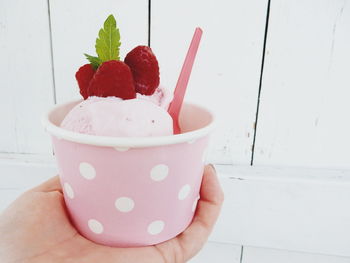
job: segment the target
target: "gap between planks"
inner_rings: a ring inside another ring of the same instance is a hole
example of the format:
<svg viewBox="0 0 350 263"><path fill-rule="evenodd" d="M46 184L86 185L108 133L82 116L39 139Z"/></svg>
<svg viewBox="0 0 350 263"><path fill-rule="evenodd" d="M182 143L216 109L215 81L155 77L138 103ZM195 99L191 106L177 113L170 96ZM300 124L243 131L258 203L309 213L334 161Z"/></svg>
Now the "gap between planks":
<svg viewBox="0 0 350 263"><path fill-rule="evenodd" d="M266 46L267 42L268 30L270 11L270 0L268 0L267 7L266 17L265 28L263 46L261 67L259 85L257 103L256 113L254 125L254 132L252 149L251 160L250 164L253 165L254 161L255 144L258 124L258 120L260 104L260 97L261 93L263 76L265 60Z"/></svg>
<svg viewBox="0 0 350 263"><path fill-rule="evenodd" d="M48 14L49 35L50 43L50 50L51 68L52 76L53 94L53 101L55 105L57 103L56 92L55 76L54 65L53 45L52 34L51 16L50 7L50 0L47 0Z"/></svg>

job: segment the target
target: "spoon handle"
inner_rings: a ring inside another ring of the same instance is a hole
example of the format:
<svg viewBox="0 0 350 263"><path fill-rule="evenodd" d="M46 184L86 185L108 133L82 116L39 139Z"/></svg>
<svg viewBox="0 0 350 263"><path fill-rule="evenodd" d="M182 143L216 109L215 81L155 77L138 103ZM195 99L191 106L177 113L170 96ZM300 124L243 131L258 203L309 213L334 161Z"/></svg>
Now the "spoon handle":
<svg viewBox="0 0 350 263"><path fill-rule="evenodd" d="M192 68L197 52L201 38L202 34L202 30L198 27L197 27L194 34L188 51L178 79L174 93L174 97L169 107L168 112L172 116L173 120L174 134L180 133L179 122L179 115L182 105L186 90L189 79L191 74Z"/></svg>

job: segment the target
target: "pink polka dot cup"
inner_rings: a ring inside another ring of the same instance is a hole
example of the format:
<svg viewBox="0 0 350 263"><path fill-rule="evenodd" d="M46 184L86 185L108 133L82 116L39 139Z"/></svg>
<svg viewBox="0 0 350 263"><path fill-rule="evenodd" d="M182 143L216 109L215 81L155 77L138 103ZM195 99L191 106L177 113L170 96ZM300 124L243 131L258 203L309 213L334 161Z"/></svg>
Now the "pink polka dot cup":
<svg viewBox="0 0 350 263"><path fill-rule="evenodd" d="M180 125L183 133L169 136L136 138L130 137L114 137L98 136L76 133L58 127L64 117L80 100L56 106L50 111L43 121L45 128L51 135L65 200L72 222L81 234L94 242L110 246L123 247L132 247L152 245L171 239L186 229L193 217L199 195L199 191L204 167L206 150L210 133L213 127L213 115L207 110L199 106L191 104L184 104L180 117Z"/></svg>

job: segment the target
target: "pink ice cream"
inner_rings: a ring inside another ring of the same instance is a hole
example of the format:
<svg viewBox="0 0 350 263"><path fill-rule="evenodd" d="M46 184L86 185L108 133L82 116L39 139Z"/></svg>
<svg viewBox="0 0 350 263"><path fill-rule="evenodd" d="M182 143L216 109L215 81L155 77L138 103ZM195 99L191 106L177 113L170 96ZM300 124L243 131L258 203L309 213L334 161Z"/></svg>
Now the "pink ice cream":
<svg viewBox="0 0 350 263"><path fill-rule="evenodd" d="M70 111L61 123L61 127L71 131L92 135L126 137L140 137L173 135L173 122L171 116L168 114L167 109L171 100L171 96L164 89L160 88L151 96L145 96L137 93L137 98L128 100L123 100L116 97L109 97L105 98L99 97L90 97L77 105Z"/></svg>

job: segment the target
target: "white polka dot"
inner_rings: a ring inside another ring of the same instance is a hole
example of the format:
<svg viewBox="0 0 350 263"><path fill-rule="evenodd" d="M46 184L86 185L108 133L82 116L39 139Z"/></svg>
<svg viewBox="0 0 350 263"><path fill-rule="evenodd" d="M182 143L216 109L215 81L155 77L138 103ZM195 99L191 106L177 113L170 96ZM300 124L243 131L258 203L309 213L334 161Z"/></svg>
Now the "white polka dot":
<svg viewBox="0 0 350 263"><path fill-rule="evenodd" d="M180 190L178 194L178 198L179 200L183 200L189 195L191 188L189 184L187 184L183 186Z"/></svg>
<svg viewBox="0 0 350 263"><path fill-rule="evenodd" d="M71 199L75 198L74 197L74 192L70 184L66 183L64 183L64 190L67 196Z"/></svg>
<svg viewBox="0 0 350 263"><path fill-rule="evenodd" d="M100 234L103 232L103 225L98 221L94 219L90 219L88 222L88 225L90 229L93 233Z"/></svg>
<svg viewBox="0 0 350 263"><path fill-rule="evenodd" d="M81 162L79 168L80 173L85 179L90 180L94 179L96 175L96 172L94 167L90 164L86 162Z"/></svg>
<svg viewBox="0 0 350 263"><path fill-rule="evenodd" d="M130 198L126 197L119 197L115 202L115 206L119 211L124 212L129 212L133 209L135 205L134 201Z"/></svg>
<svg viewBox="0 0 350 263"><path fill-rule="evenodd" d="M148 233L152 235L156 235L162 232L164 228L165 223L164 222L160 220L156 220L149 224L148 229Z"/></svg>
<svg viewBox="0 0 350 263"><path fill-rule="evenodd" d="M196 142L196 139L191 139L193 140L188 141L188 144L192 144Z"/></svg>
<svg viewBox="0 0 350 263"><path fill-rule="evenodd" d="M195 212L198 202L199 198L198 196L194 201L192 207L192 212Z"/></svg>
<svg viewBox="0 0 350 263"><path fill-rule="evenodd" d="M114 149L120 152L124 152L129 150L131 148L127 147L114 147Z"/></svg>
<svg viewBox="0 0 350 263"><path fill-rule="evenodd" d="M152 180L157 181L161 181L165 179L168 176L169 170L168 166L164 164L160 164L153 167L150 173Z"/></svg>

